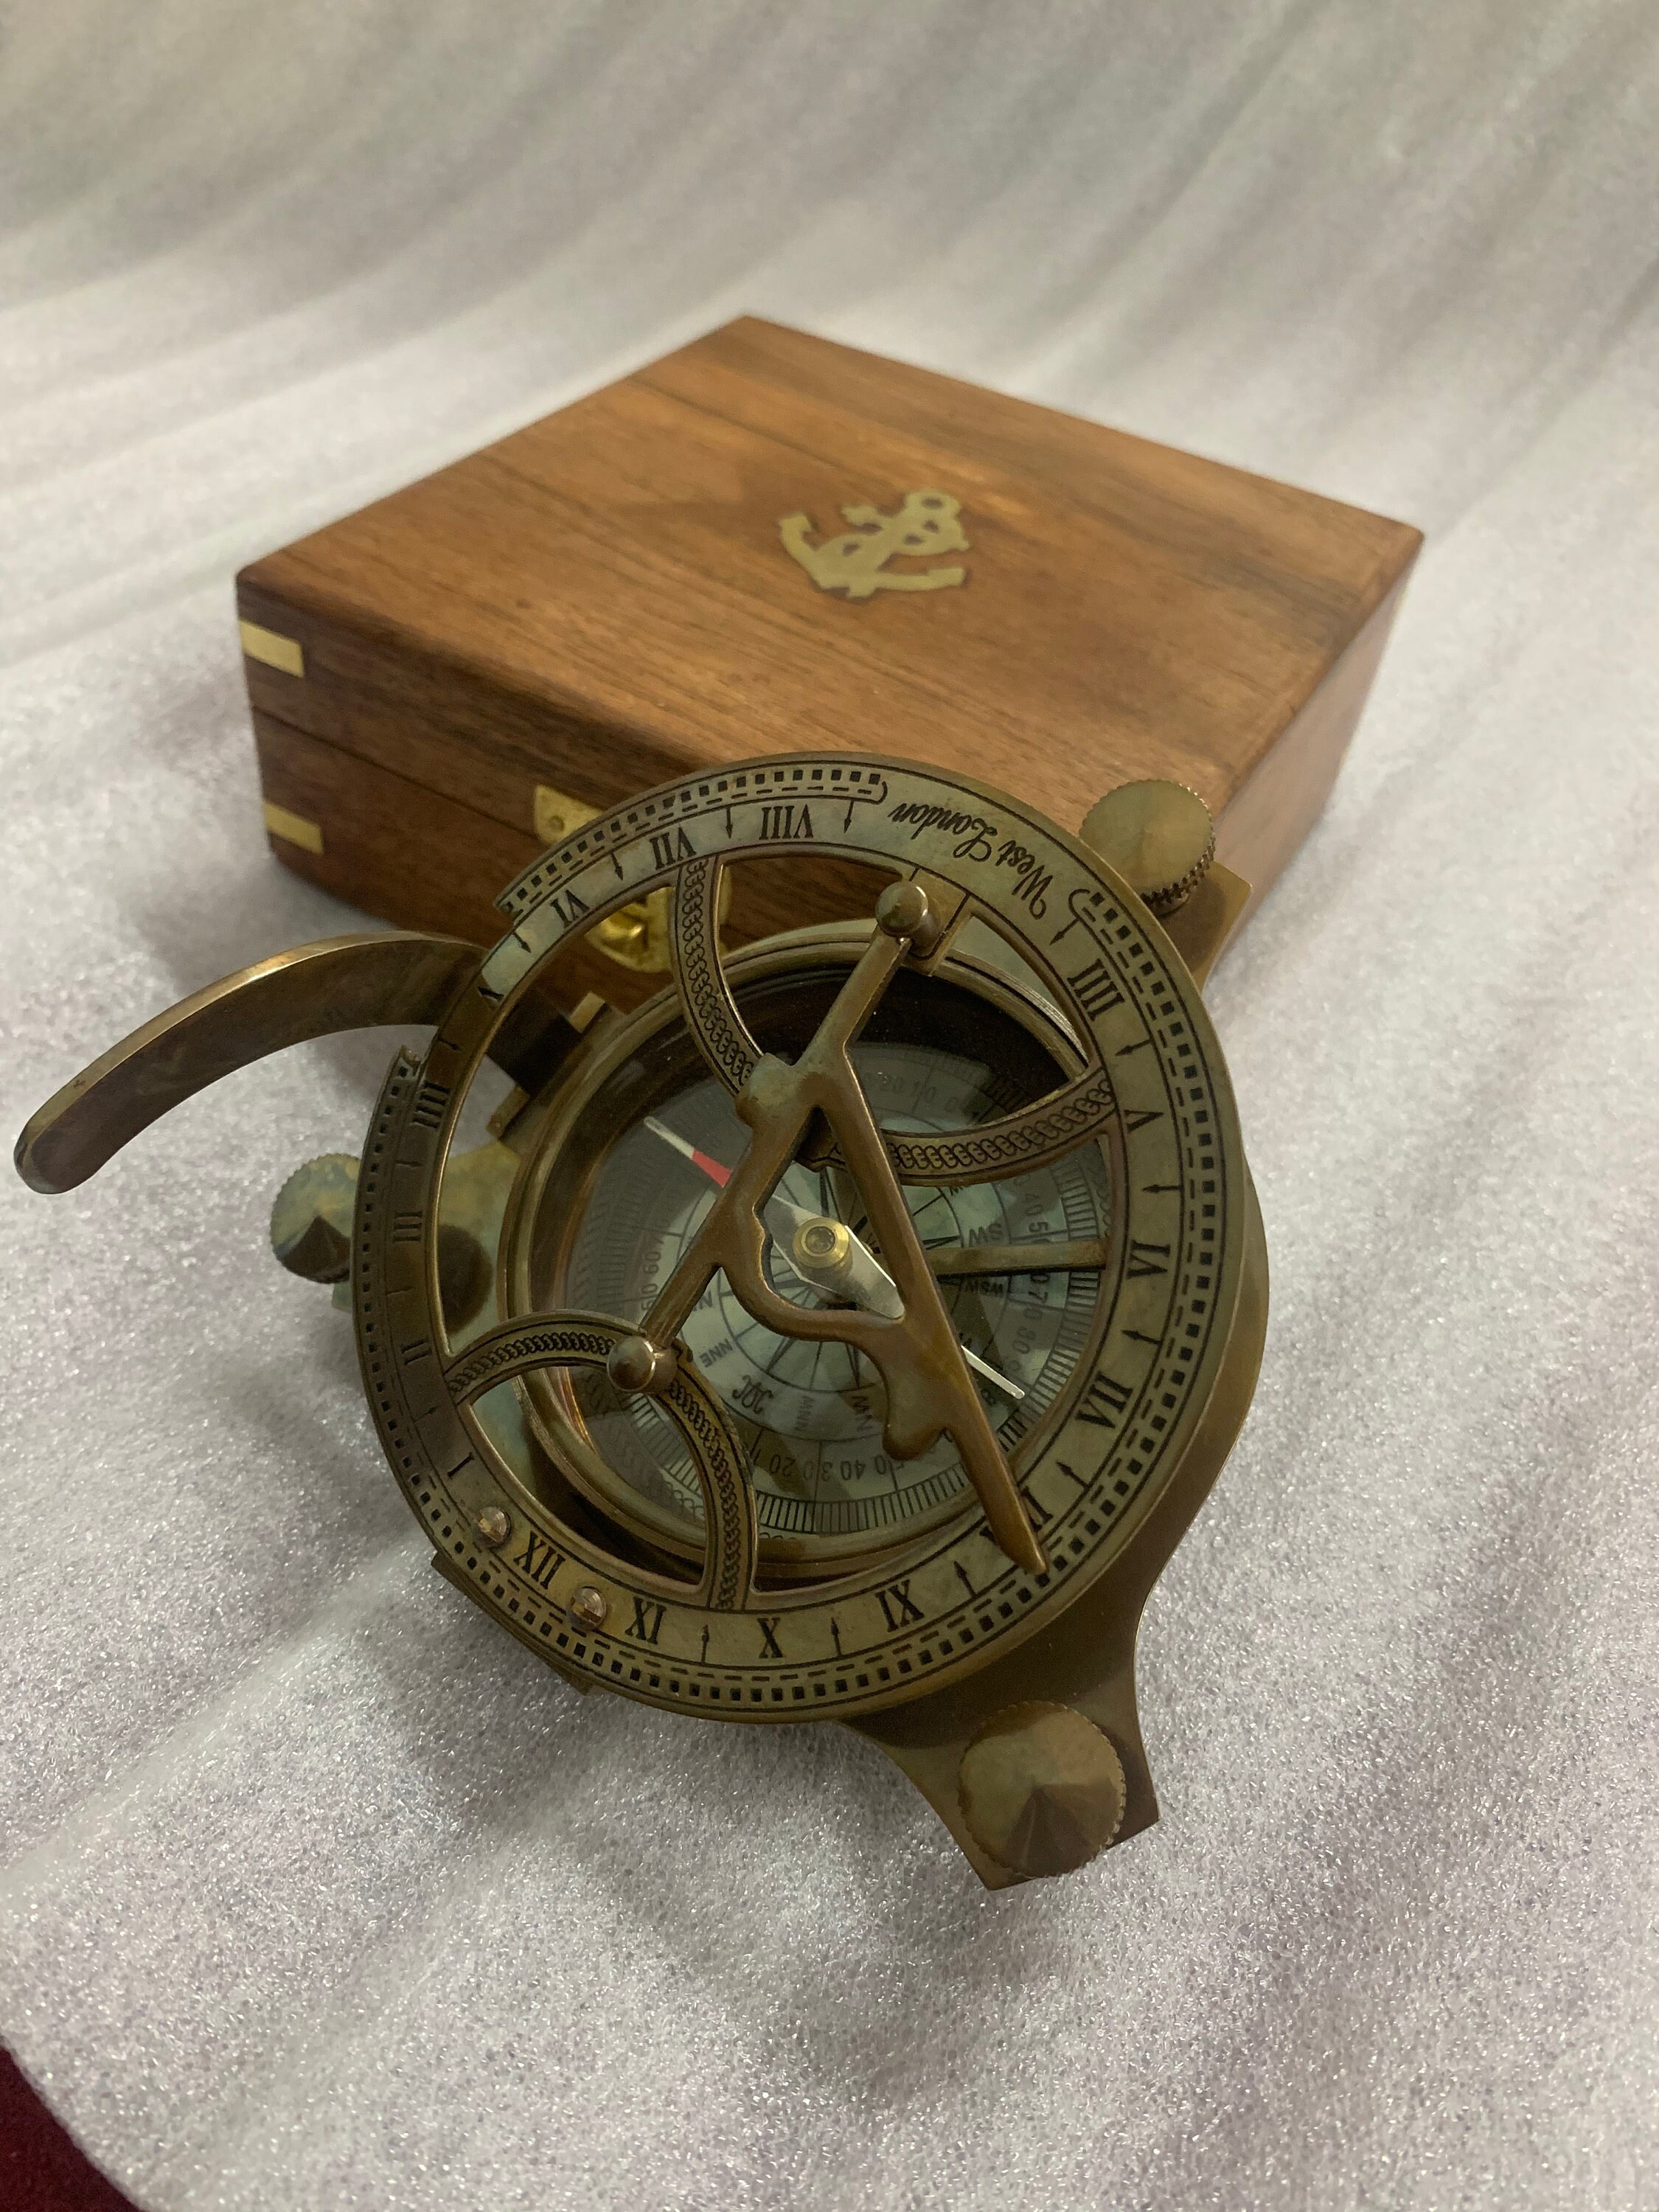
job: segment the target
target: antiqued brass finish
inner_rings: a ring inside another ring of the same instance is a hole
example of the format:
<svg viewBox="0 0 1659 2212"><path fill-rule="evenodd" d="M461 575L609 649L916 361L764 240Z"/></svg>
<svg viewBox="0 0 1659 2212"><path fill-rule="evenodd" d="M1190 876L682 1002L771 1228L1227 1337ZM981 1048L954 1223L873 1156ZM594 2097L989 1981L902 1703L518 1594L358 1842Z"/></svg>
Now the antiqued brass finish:
<svg viewBox="0 0 1659 2212"><path fill-rule="evenodd" d="M957 1778L963 1818L981 1850L1011 1872L1026 1877L1058 1875L1081 1867L1113 1841L1121 1824L1127 1800L1122 1765L1107 1735L1083 1715L1066 1706L1034 1702L1003 1710L981 1725L963 1754Z"/></svg>
<svg viewBox="0 0 1659 2212"><path fill-rule="evenodd" d="M957 564L914 571L890 571L885 564L894 558L970 550L959 520L960 502L943 491L923 489L909 492L890 514L865 502L842 506L842 516L852 527L845 533L811 544L811 520L804 511L781 518L777 526L785 548L823 592L842 592L848 600L868 599L878 591L927 592L963 585L968 572Z"/></svg>
<svg viewBox="0 0 1659 2212"><path fill-rule="evenodd" d="M457 1156L444 1184L437 1256L440 1296L450 1328L459 1330L477 1318L490 1291L491 1255L499 1239L505 1202L517 1165L516 1157L496 1141ZM356 1209L359 1162L352 1156L335 1153L307 1163L286 1180L273 1206L270 1234L274 1255L289 1271L310 1280L343 1286L350 1272L350 1240Z"/></svg>
<svg viewBox="0 0 1659 2212"><path fill-rule="evenodd" d="M659 1396L671 1389L678 1370L677 1356L671 1344L657 1345L643 1334L626 1336L612 1346L606 1358L606 1370L611 1381L623 1389Z"/></svg>
<svg viewBox="0 0 1659 2212"><path fill-rule="evenodd" d="M272 1210L272 1243L284 1267L350 1297L366 1394L389 1462L449 1581L563 1675L685 1714L760 1722L839 1717L872 1738L915 1781L990 1887L1072 1869L1156 1817L1133 1699L1133 1645L1141 1604L1226 1455L1249 1401L1266 1325L1266 1253L1224 1070L1197 989L1249 892L1218 867L1189 793L1141 790L1090 817L1121 869L1006 793L898 760L801 755L683 779L599 817L566 800L553 846L501 899L509 927L491 950L418 937L333 940L242 971L142 1029L50 1101L19 1139L19 1170L38 1189L70 1188L173 1103L280 1045L376 1021L434 1025L426 1049L396 1053L360 1160L328 1154L291 1176ZM884 867L891 879L865 918L726 953L718 927L729 866L785 844L795 856ZM550 1007L560 950L635 910L662 914L667 988L635 1013ZM884 570L894 517L848 509L855 541L836 588L938 587ZM515 1084L482 1146L458 1148L459 1115L486 1057ZM923 550L951 543L955 501L922 499Z"/></svg>
<svg viewBox="0 0 1659 2212"><path fill-rule="evenodd" d="M624 968L644 974L665 973L669 967L667 890L660 890L617 908L598 923L588 934L588 943ZM553 787L539 784L534 786L532 810L535 831L546 845L555 845L599 817L599 809ZM729 891L721 910L722 920L729 902Z"/></svg>
<svg viewBox="0 0 1659 2212"><path fill-rule="evenodd" d="M645 1334L659 1344L676 1335L715 1272L722 1272L749 1313L787 1335L839 1340L863 1352L878 1370L887 1391L886 1449L898 1458L917 1457L948 1430L961 1449L996 1541L1010 1558L1040 1573L1046 1564L1016 1484L992 1430L918 1239L890 1158L848 1053L915 937L930 950L938 931L921 886L909 884L902 901L884 900L879 927L814 1037L792 1066L769 1055L754 1057L738 1096L738 1111L752 1133L748 1150L645 1322ZM867 1206L900 1297L897 1312L799 1308L778 1295L765 1276L762 1211L817 1115L831 1132ZM707 868L686 872L696 889L677 909L676 978L696 1027L734 1032L742 1027L717 961L708 961L701 923L715 904Z"/></svg>
<svg viewBox="0 0 1659 2212"><path fill-rule="evenodd" d="M609 1610L602 1593L591 1586L585 1586L574 1591L568 1610L568 1616L571 1626L580 1632L592 1632L603 1628Z"/></svg>
<svg viewBox="0 0 1659 2212"><path fill-rule="evenodd" d="M1057 1269L1097 1270L1107 1265L1111 1256L1109 1243L1103 1239L1078 1239L1022 1243L966 1245L949 1244L930 1249L927 1256L932 1273L940 1279L996 1275L1021 1272Z"/></svg>
<svg viewBox="0 0 1659 2212"><path fill-rule="evenodd" d="M1201 988L1249 903L1253 886L1218 861L1212 860L1202 878L1176 910L1164 920L1166 931L1195 981Z"/></svg>
<svg viewBox="0 0 1659 2212"><path fill-rule="evenodd" d="M131 1139L177 1104L228 1074L293 1044L363 1026L434 1021L477 964L477 950L459 940L394 932L319 940L244 969L198 992L135 1031L64 1086L30 1119L16 1142L15 1162L25 1182L45 1194L65 1191L85 1181Z"/></svg>
<svg viewBox="0 0 1659 2212"><path fill-rule="evenodd" d="M609 1206L606 1161L620 1149L639 1104L611 1104L672 1046L702 1072L672 997L666 994L626 1018L612 1013L593 1027L588 1051L569 1062L564 1079L510 1127L509 1140L525 1152L525 1168L509 1202L502 1243L505 1310L599 1305L615 1310L617 1291L572 1270L571 1237L580 1238L582 1206L600 1223ZM947 986L948 1013L935 1024L936 1036L988 1036L999 1024L1048 1072L1039 1090L1074 1075L1081 1065L1073 1039L1054 1008L998 969L971 957L933 955L925 970ZM592 1503L649 1546L693 1561L701 1555L701 1530L614 1478L570 1389L555 1376L528 1376L532 1423ZM963 1498L935 1485L928 1513L882 1510L861 1530L854 1520L836 1534L773 1513L780 1500L763 1493L763 1580L796 1581L872 1563L891 1553L896 1525L915 1534L961 1512ZM756 992L789 1002L818 981L823 1006L869 943L868 925L847 922L750 945L726 958L725 971L745 1004ZM860 1201L833 1159L810 1207L775 1192L764 1210L774 1263L785 1262L834 1303L885 1312L902 1310L896 1284L861 1237L846 1231L848 1273L826 1280L797 1266L793 1237L804 1224L826 1219L823 1199L831 1195L843 1212ZM725 1171L654 1113L645 1112L633 1126L648 1133L657 1168L677 1151L700 1178ZM968 1365L993 1384L1004 1409L1018 1407L1026 1393L964 1341ZM1029 1458L1058 1416L1037 1407L1025 1422L1017 1452ZM1096 1304L1088 1277L1058 1302L1081 1321ZM561 1222L552 1254L535 1258L537 1223ZM736 1393L787 1381L787 1370L770 1362ZM641 1168L636 1163L615 1185L618 1202L631 1206ZM734 1114L727 1125L731 1154L746 1139ZM909 1011L895 1013L891 1027L912 1034ZM1006 1283L987 1291L993 1305L1008 1301ZM696 1356L719 1351L703 1328ZM1074 1181L1073 1204L1086 1204L1086 1191ZM764 1439L750 1436L750 1450L765 1455ZM617 1240L599 1231L597 1242L608 1250ZM979 1292L971 1292L965 1310L977 1312ZM653 1268L651 1297L662 1271Z"/></svg>
<svg viewBox="0 0 1659 2212"><path fill-rule="evenodd" d="M1083 840L1109 862L1160 918L1170 915L1182 906L1214 860L1214 827L1205 803L1185 786L1163 780L1150 779L1121 785L1101 799L1084 819Z"/></svg>
<svg viewBox="0 0 1659 2212"><path fill-rule="evenodd" d="M913 878L887 886L878 897L874 916L878 930L902 944L919 960L925 960L937 949L943 933L941 922L932 908L927 891L921 881Z"/></svg>
<svg viewBox="0 0 1659 2212"><path fill-rule="evenodd" d="M669 963L666 945L667 894L659 892L647 900L630 902L606 917L589 934L589 942L622 966L641 972L665 972ZM556 844L597 817L600 810L551 786L538 784L533 789L532 814L536 834L548 846Z"/></svg>

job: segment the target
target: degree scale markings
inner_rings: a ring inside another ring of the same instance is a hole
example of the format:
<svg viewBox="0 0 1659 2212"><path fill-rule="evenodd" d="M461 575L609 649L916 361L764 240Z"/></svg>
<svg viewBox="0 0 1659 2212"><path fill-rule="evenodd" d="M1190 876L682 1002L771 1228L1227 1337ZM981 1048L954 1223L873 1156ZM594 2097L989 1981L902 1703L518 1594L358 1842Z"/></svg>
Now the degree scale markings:
<svg viewBox="0 0 1659 2212"><path fill-rule="evenodd" d="M666 878L653 866L648 837L672 822L698 850L738 855L757 849L759 806L811 799L815 838L795 849L928 870L1002 913L1019 948L1079 1020L1082 1012L1054 962L1083 970L1097 951L1122 986L1123 998L1088 1024L1099 1063L1111 1066L1117 1095L1118 1196L1126 1237L1170 1248L1168 1272L1103 1283L1109 1314L1103 1335L1076 1371L1077 1400L1095 1374L1133 1392L1116 1427L1079 1424L1076 1401L1021 1480L1042 1504L1051 1568L1041 1577L1006 1566L977 1526L940 1536L831 1588L764 1594L781 1648L803 1654L781 1670L776 1661L722 1664L723 1620L757 1644L757 1619L697 1612L670 1585L572 1540L554 1518L540 1532L568 1557L550 1596L562 1607L578 1573L607 1592L616 1634L554 1633L538 1591L533 1620L507 1617L511 1562L484 1562L477 1577L451 1553L452 1574L520 1632L616 1688L678 1710L780 1719L873 1707L929 1686L998 1640L1026 1632L1109 1557L1133 1509L1198 1417L1236 1291L1243 1218L1231 1197L1242 1170L1231 1106L1198 997L1146 921L1126 911L1080 850L1001 795L908 767L838 759L765 764L728 777L694 779L617 813L537 864L503 901L517 928L484 959L477 986L463 991L412 1077L445 1101L436 1130L411 1122L416 1081L389 1085L376 1136L393 1154L360 1215L359 1312L368 1380L371 1310L396 1314L400 1343L438 1331L431 1249L392 1245L392 1218L419 1211L430 1233L441 1162L465 1092L496 1021L539 959L586 919L567 896L562 921L550 896L574 890L590 916ZM425 1408L436 1360L400 1370L382 1330L371 1403L392 1462L434 1542L474 1499L501 1495L493 1448L444 1401ZM992 817L1013 824L1050 878L1051 922L1038 927L995 880ZM665 1607L646 1675L632 1678L617 1653L635 1595ZM922 1618L890 1632L878 1595L902 1580Z"/></svg>

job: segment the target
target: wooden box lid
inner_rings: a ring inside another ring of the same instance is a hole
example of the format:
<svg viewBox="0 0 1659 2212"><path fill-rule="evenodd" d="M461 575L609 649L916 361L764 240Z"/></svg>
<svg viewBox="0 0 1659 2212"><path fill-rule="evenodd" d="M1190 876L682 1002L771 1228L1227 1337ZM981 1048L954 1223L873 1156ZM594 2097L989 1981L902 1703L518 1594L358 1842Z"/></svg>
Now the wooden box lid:
<svg viewBox="0 0 1659 2212"><path fill-rule="evenodd" d="M343 766L337 811L408 811L410 786L447 811L439 847L462 873L511 856L501 879L534 853L538 786L601 807L688 769L788 750L834 747L897 753L1012 786L1069 828L1109 785L1133 775L1170 775L1196 788L1218 816L1221 857L1264 890L1323 805L1420 538L1406 525L1042 407L746 318L249 567L238 580L248 681L283 858L392 921L417 918L391 872L351 858L367 833L362 822L313 823L327 757ZM383 855L402 833L381 823L370 841Z"/></svg>

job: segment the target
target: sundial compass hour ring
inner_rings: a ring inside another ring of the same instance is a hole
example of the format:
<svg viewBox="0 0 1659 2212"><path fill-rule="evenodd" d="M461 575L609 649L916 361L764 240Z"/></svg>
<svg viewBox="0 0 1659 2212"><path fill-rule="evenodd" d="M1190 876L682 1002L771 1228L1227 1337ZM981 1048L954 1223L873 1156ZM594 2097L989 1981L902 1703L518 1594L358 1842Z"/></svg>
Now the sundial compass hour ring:
<svg viewBox="0 0 1659 2212"><path fill-rule="evenodd" d="M1241 1419L1259 1353L1266 1288L1258 1225L1225 1071L1194 978L1213 951L1206 823L1156 789L1121 796L1075 838L1007 793L913 762L824 752L695 771L574 826L501 896L506 930L492 948L393 933L309 945L225 979L137 1032L48 1102L22 1134L18 1165L37 1189L70 1189L172 1105L270 1051L352 1027L421 1024L430 1042L396 1054L355 1168L331 1200L330 1259L348 1256L362 1385L387 1461L447 1578L565 1674L687 1716L762 1722L836 1717L876 1734L926 1791L988 1880L1052 1870L1115 1832L1115 1744L1128 1793L1122 1833L1152 1818L1128 1688L1092 1691ZM717 926L725 867L779 852L886 875L876 913L723 951ZM664 895L673 984L630 1012L557 1013L564 953L623 903ZM463 1109L486 1059L510 1074L521 1097L490 1145L451 1154ZM444 1256L465 1233L478 1241L483 1303L465 1310ZM1016 1849L1036 1802L1050 1826L1092 1791L1079 1835ZM844 577L872 583L874 517L859 522ZM984 925L1016 956L1001 968L974 948ZM1009 1662L1028 1653L1009 1729ZM1056 1698L1103 1735L1054 1719Z"/></svg>

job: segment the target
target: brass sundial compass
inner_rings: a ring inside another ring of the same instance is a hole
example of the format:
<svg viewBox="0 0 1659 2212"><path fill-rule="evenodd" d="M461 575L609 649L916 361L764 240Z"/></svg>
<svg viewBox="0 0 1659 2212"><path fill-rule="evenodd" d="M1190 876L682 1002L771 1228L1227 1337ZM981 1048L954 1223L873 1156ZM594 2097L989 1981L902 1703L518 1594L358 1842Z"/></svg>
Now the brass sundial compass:
<svg viewBox="0 0 1659 2212"><path fill-rule="evenodd" d="M240 972L152 1021L58 1092L19 1139L19 1171L39 1190L69 1189L176 1102L280 1046L368 1024L434 1024L428 1045L395 1055L362 1152L300 1169L272 1216L279 1257L349 1299L367 1395L386 1455L445 1576L567 1678L706 1719L846 1722L881 1744L921 1787L988 1884L1066 1871L1157 1817L1134 1705L1133 1647L1140 1606L1231 1447L1254 1388L1266 1317L1266 1254L1228 1080L1199 989L1249 890L1216 863L1208 813L1179 785L1133 783L1107 795L1074 838L1004 792L896 759L804 754L683 778L582 825L501 895L507 931L492 948L398 933L325 940ZM861 865L875 889L863 915L728 950L721 941L723 872L784 846L801 861ZM672 983L635 1012L556 1001L559 954L625 905L666 891ZM459 1117L487 1059L514 1085L481 1146L457 1142Z"/></svg>

